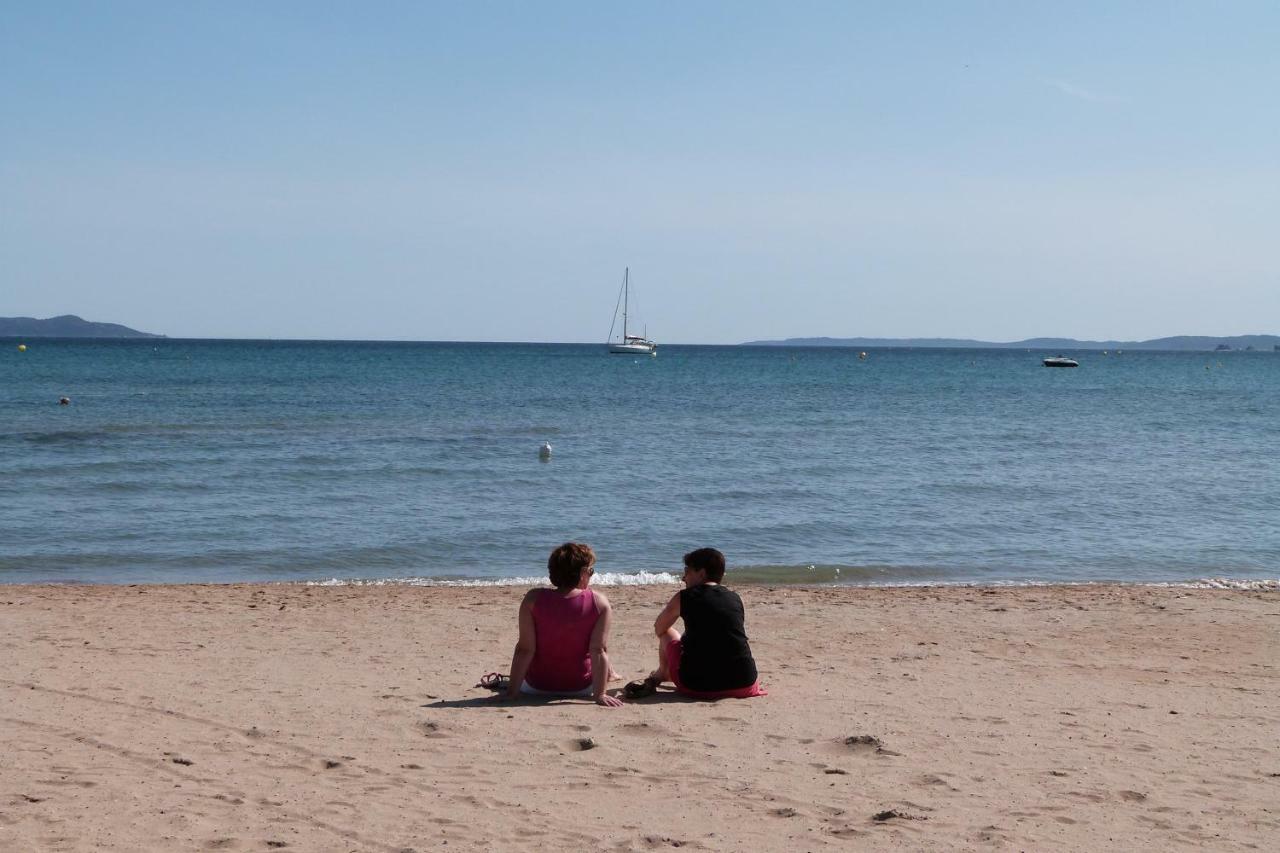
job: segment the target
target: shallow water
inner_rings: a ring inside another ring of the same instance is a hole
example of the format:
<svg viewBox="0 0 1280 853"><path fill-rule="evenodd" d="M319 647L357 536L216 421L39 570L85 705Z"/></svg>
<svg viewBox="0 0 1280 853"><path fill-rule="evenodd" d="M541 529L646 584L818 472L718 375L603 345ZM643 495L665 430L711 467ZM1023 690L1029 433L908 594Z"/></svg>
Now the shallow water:
<svg viewBox="0 0 1280 853"><path fill-rule="evenodd" d="M845 349L663 346L657 358L607 356L599 345L191 341L34 341L0 350L0 581L156 582L423 578L474 581L541 577L550 547L569 538L593 543L602 577L625 583L639 572L678 573L682 552L707 544L724 549L739 581L836 583L1267 580L1280 574L1280 353L1078 352L1079 369L1044 369L1038 352L1002 350L873 350L865 361ZM543 440L554 445L550 462L537 458Z"/></svg>

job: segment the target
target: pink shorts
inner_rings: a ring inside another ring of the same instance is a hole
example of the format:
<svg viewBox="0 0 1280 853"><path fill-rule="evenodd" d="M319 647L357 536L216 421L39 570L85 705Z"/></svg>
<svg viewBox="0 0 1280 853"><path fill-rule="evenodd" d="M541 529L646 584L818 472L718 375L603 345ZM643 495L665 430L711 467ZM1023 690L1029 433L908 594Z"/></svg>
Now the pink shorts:
<svg viewBox="0 0 1280 853"><path fill-rule="evenodd" d="M680 664L683 648L682 640L675 640L670 643L667 650L667 660L668 674L678 693L693 698L711 700L726 698L747 698L767 695L767 691L760 684L758 680L750 686L720 691L701 691L689 689L682 684L679 677Z"/></svg>

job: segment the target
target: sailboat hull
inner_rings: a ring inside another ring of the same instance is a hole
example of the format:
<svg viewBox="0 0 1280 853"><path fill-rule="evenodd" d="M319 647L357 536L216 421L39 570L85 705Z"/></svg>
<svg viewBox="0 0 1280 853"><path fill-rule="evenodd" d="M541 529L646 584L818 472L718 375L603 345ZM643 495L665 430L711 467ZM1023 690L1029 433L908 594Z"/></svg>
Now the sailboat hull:
<svg viewBox="0 0 1280 853"><path fill-rule="evenodd" d="M609 344L609 352L612 354L656 354L656 345L652 344Z"/></svg>

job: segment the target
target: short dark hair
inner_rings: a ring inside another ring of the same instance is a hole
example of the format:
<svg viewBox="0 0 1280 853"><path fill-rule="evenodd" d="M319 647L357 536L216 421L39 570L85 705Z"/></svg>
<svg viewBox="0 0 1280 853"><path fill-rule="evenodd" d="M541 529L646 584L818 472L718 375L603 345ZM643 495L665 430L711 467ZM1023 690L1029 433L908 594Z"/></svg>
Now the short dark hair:
<svg viewBox="0 0 1280 853"><path fill-rule="evenodd" d="M683 560L685 566L695 570L701 569L706 571L707 580L718 583L722 580L726 570L726 562L724 554L717 549L708 547L694 550L684 555Z"/></svg>
<svg viewBox="0 0 1280 853"><path fill-rule="evenodd" d="M596 558L591 546L581 543L567 542L553 550L548 560L548 570L551 583L556 587L561 589L578 586L582 570L589 568L595 564Z"/></svg>

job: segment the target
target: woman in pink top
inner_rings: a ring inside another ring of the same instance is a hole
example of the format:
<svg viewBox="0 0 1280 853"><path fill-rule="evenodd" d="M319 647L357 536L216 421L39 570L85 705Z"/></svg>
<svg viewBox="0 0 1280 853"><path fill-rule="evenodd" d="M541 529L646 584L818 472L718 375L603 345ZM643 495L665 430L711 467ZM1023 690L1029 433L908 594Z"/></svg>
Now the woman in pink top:
<svg viewBox="0 0 1280 853"><path fill-rule="evenodd" d="M541 588L528 591L522 602L519 613L519 638L513 654L510 679L505 698L514 699L522 693L537 695L591 695L599 705L609 707L621 706L622 701L605 693L605 688L612 672L607 653L607 639L611 617L610 604L603 595L588 588L594 570L595 554L587 544L565 543L553 551L548 561L549 576L554 589Z"/></svg>

